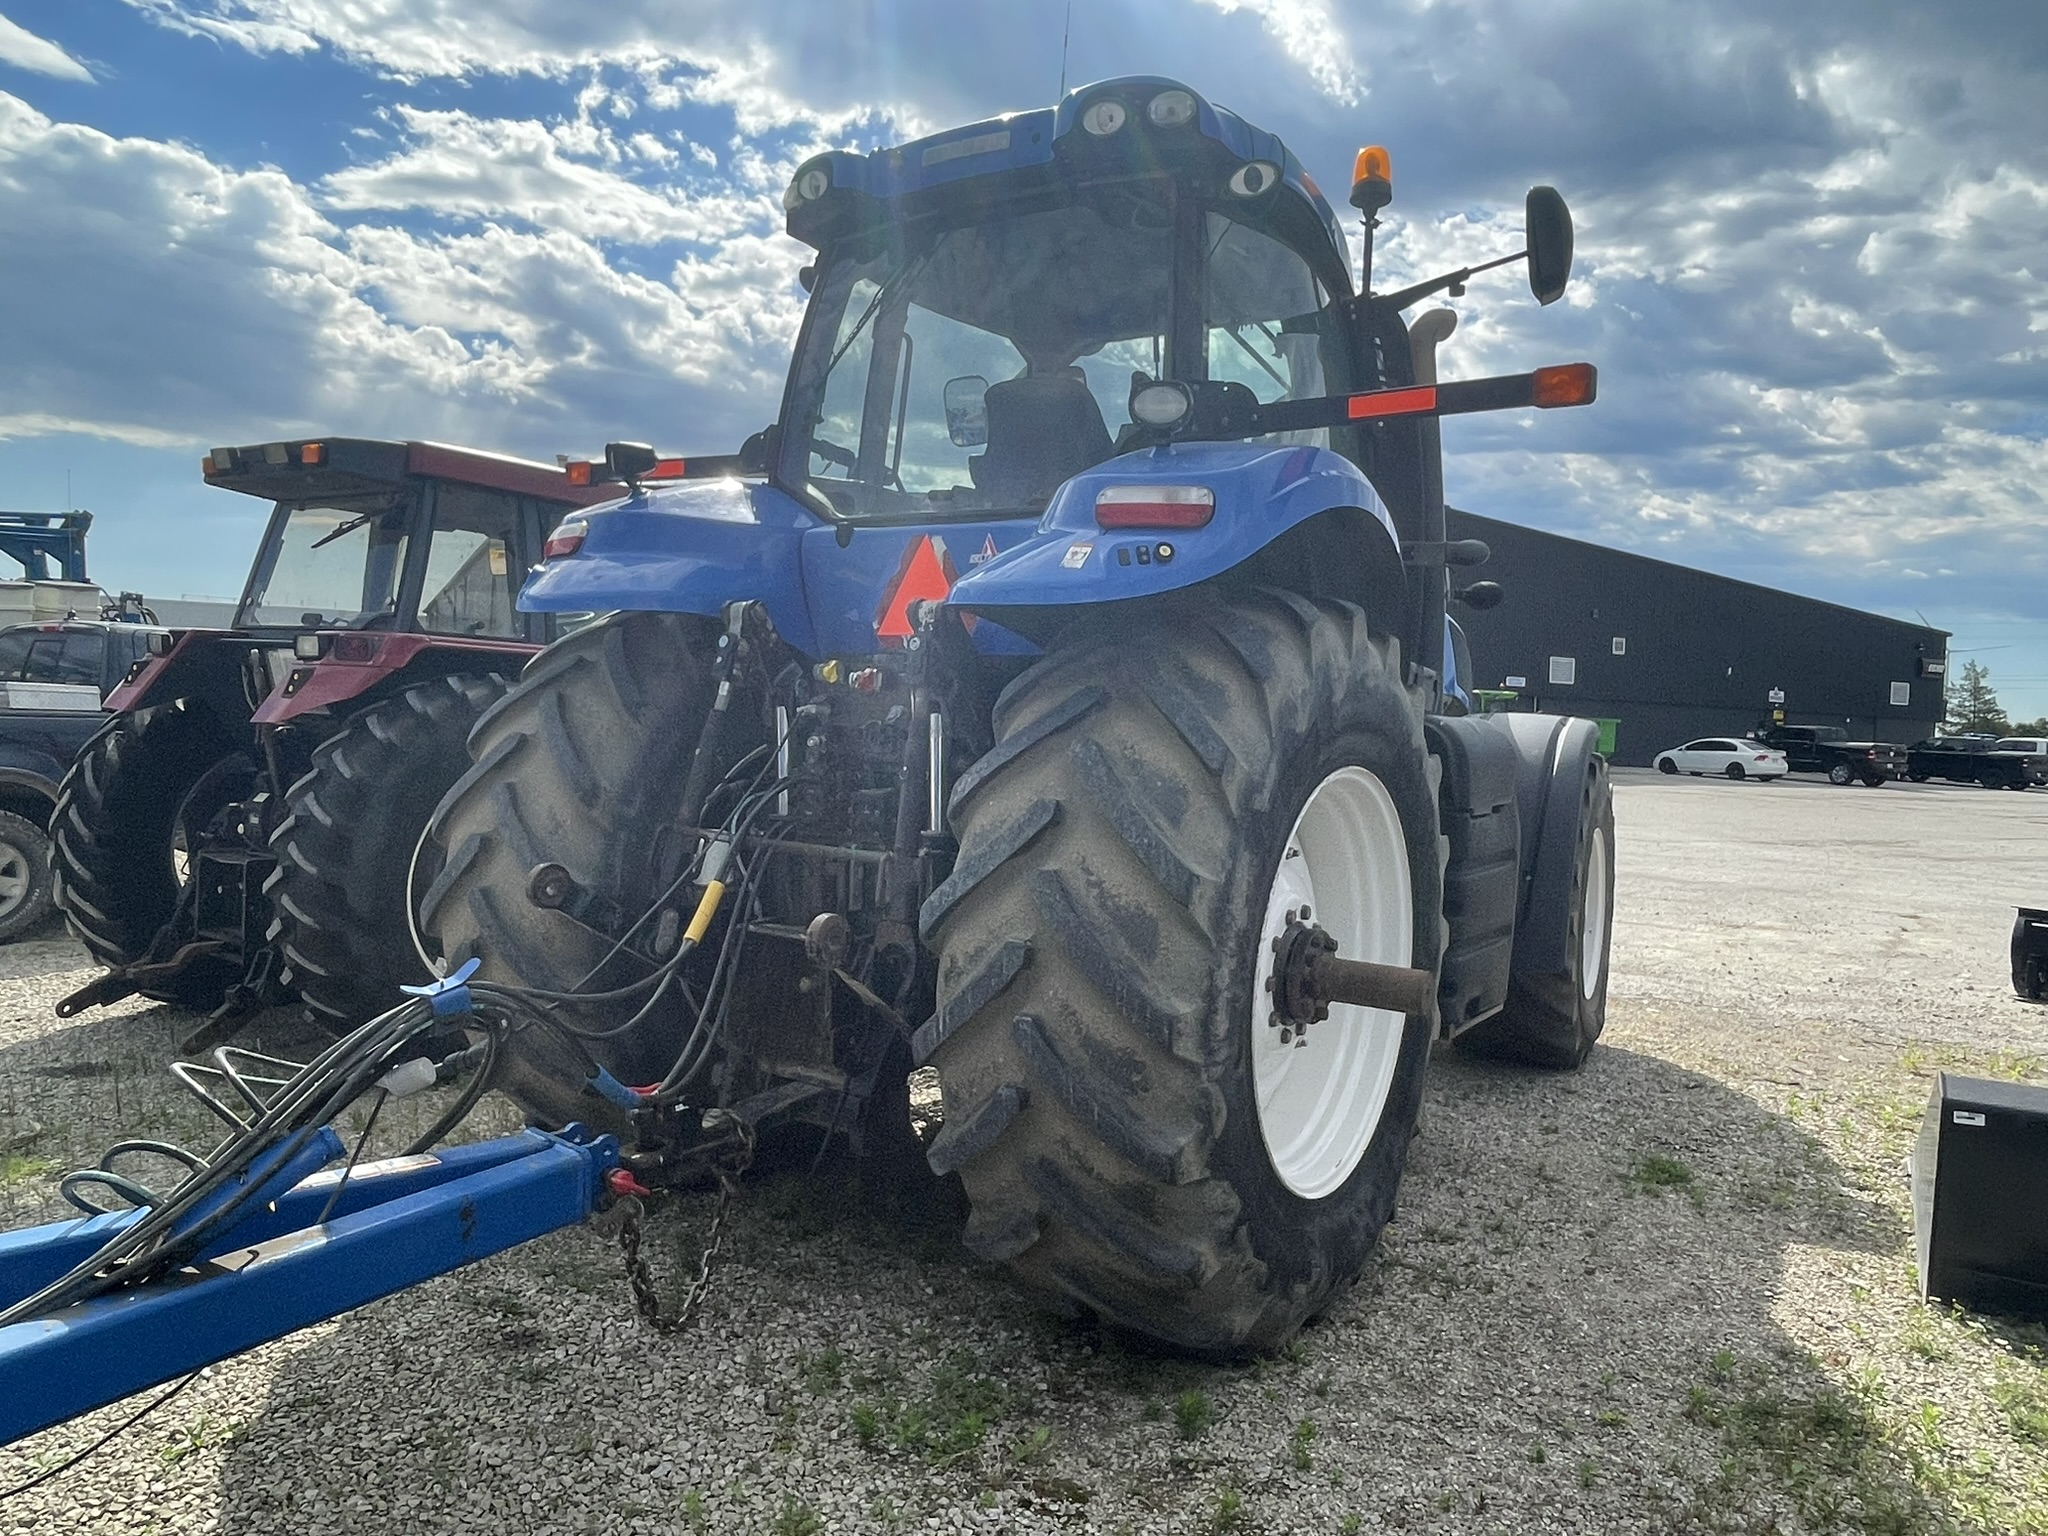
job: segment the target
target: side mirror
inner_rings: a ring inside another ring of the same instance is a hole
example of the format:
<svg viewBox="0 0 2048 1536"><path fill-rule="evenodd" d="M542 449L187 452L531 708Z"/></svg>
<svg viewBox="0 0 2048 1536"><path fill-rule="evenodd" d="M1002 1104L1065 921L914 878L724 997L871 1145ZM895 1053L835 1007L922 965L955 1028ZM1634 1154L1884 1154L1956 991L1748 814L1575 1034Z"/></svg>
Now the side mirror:
<svg viewBox="0 0 2048 1536"><path fill-rule="evenodd" d="M1525 224L1529 280L1532 293L1541 305L1549 305L1562 295L1569 277L1573 255L1573 224L1565 201L1554 188L1539 185L1528 192L1525 205Z"/></svg>
<svg viewBox="0 0 2048 1536"><path fill-rule="evenodd" d="M654 469L659 457L655 449L648 445L635 443L614 442L606 445L604 454L605 476L607 480L633 485Z"/></svg>
<svg viewBox="0 0 2048 1536"><path fill-rule="evenodd" d="M1505 589L1497 582L1481 581L1455 591L1452 595L1453 600L1475 611L1485 611L1497 607L1505 597Z"/></svg>
<svg viewBox="0 0 2048 1536"><path fill-rule="evenodd" d="M988 440L988 418L986 395L990 386L987 379L977 374L949 379L943 389L943 403L949 440L957 447L984 447Z"/></svg>

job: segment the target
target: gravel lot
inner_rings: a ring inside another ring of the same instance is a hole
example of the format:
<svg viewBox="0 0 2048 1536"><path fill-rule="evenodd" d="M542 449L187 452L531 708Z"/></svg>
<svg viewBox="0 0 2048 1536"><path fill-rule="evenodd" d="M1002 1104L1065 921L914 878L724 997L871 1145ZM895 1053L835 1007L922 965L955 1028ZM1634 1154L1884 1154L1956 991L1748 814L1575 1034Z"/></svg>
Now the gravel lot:
<svg viewBox="0 0 2048 1536"><path fill-rule="evenodd" d="M663 1340L633 1322L614 1250L592 1230L562 1233L220 1367L83 1466L0 1506L0 1532L817 1531L2048 1531L2048 1384L2035 1331L1919 1307L1913 1295L1903 1161L1936 1067L2044 1080L2048 1014L2009 995L2006 949L2013 903L2048 900L2048 797L1948 787L1697 782L1622 771L1617 796L1620 883L1608 1034L1583 1073L1544 1077L1439 1054L1398 1220L1357 1288L1285 1358L1247 1369L1191 1365L1034 1312L959 1250L949 1232L873 1220L841 1189L765 1181L733 1213L725 1265L696 1332ZM160 1071L189 1016L138 1006L61 1024L48 1005L87 977L80 950L55 933L0 949L0 1223L56 1215L50 1178L125 1133L208 1140L205 1122ZM0 1487L56 1461L121 1418L111 1409L0 1451ZM693 1264L711 1202L691 1196L656 1218L649 1247L664 1277ZM258 1038L286 1052L307 1042L278 1020Z"/></svg>

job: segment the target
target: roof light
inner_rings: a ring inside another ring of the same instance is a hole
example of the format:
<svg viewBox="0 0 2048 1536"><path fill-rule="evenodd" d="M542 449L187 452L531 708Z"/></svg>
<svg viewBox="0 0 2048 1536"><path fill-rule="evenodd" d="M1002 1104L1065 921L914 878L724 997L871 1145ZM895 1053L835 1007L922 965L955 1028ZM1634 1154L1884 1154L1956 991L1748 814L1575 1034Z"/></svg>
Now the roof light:
<svg viewBox="0 0 2048 1536"><path fill-rule="evenodd" d="M1129 404L1132 420L1141 424L1156 427L1173 427L1186 419L1192 410L1192 394L1184 384L1166 382L1147 385L1133 391Z"/></svg>
<svg viewBox="0 0 2048 1536"><path fill-rule="evenodd" d="M315 466L324 464L326 457L326 444L314 442L301 445L299 453L299 460L302 465Z"/></svg>
<svg viewBox="0 0 2048 1536"><path fill-rule="evenodd" d="M1105 529L1128 528L1161 528L1192 529L1207 525L1214 516L1214 492L1206 486L1146 485L1118 485L1104 488L1096 497L1095 512L1097 525Z"/></svg>
<svg viewBox="0 0 2048 1536"><path fill-rule="evenodd" d="M549 535L544 544L543 555L544 561L574 555L581 547L587 535L588 523L581 519L568 519L556 527Z"/></svg>
<svg viewBox="0 0 2048 1536"><path fill-rule="evenodd" d="M1082 113L1082 125L1087 132L1096 137L1108 137L1120 131L1128 120L1128 111L1121 101L1108 97L1097 100Z"/></svg>
<svg viewBox="0 0 2048 1536"><path fill-rule="evenodd" d="M577 487L587 487L593 484L594 465L589 461L570 461L563 466L566 479L569 485Z"/></svg>
<svg viewBox="0 0 2048 1536"><path fill-rule="evenodd" d="M1588 404L1596 398L1597 376L1594 366L1588 363L1577 363L1535 369L1532 403L1541 408L1550 408Z"/></svg>
<svg viewBox="0 0 2048 1536"><path fill-rule="evenodd" d="M783 199L786 212L795 209L803 203L819 200L831 188L832 180L829 165L821 161L799 169Z"/></svg>
<svg viewBox="0 0 2048 1536"><path fill-rule="evenodd" d="M1380 146L1367 146L1359 151L1355 161L1350 203L1369 215L1376 213L1390 202L1392 194L1390 157L1387 150Z"/></svg>
<svg viewBox="0 0 2048 1536"><path fill-rule="evenodd" d="M1193 120L1198 106L1193 94L1185 90L1174 89L1162 92L1151 98L1146 107L1147 118L1156 126L1166 128L1181 126Z"/></svg>
<svg viewBox="0 0 2048 1536"><path fill-rule="evenodd" d="M212 473L224 473L232 471L235 465L235 450L228 447L217 447L209 454L208 461Z"/></svg>
<svg viewBox="0 0 2048 1536"><path fill-rule="evenodd" d="M261 450L265 463L271 465L285 465L291 458L287 445L281 442L264 445Z"/></svg>
<svg viewBox="0 0 2048 1536"><path fill-rule="evenodd" d="M1231 177L1228 184L1229 190L1237 196L1248 198L1261 196L1279 183L1281 176L1280 168L1271 162L1254 161L1241 166Z"/></svg>

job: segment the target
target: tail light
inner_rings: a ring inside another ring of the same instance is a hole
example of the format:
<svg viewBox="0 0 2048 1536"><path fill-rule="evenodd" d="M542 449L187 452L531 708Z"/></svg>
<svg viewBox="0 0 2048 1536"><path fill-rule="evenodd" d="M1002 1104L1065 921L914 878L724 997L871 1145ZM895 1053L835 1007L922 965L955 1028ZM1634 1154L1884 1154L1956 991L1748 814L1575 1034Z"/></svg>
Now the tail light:
<svg viewBox="0 0 2048 1536"><path fill-rule="evenodd" d="M1142 485L1109 486L1096 495L1095 520L1102 529L1143 528L1192 529L1207 525L1214 516L1214 493L1204 486Z"/></svg>
<svg viewBox="0 0 2048 1536"><path fill-rule="evenodd" d="M588 523L581 519L569 519L560 524L546 539L543 551L544 561L574 555L580 549L587 535Z"/></svg>
<svg viewBox="0 0 2048 1536"><path fill-rule="evenodd" d="M384 636L378 634L355 632L342 632L334 635L329 647L329 655L338 662L365 663L373 661L381 650Z"/></svg>
<svg viewBox="0 0 2048 1536"><path fill-rule="evenodd" d="M1769 754L1759 753L1754 755L1754 761L1761 763L1767 763L1771 760Z"/></svg>

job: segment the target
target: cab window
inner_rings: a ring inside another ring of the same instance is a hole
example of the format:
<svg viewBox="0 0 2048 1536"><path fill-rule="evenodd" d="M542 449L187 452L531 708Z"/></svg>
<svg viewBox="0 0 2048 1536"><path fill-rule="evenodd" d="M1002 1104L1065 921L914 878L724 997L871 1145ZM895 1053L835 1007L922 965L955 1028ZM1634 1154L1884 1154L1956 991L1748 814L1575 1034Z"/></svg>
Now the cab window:
<svg viewBox="0 0 2048 1536"><path fill-rule="evenodd" d="M523 620L514 607L515 590L512 551L517 545L519 502L509 494L444 483L437 488L433 524L419 609L422 629L432 633L517 638L524 635Z"/></svg>

